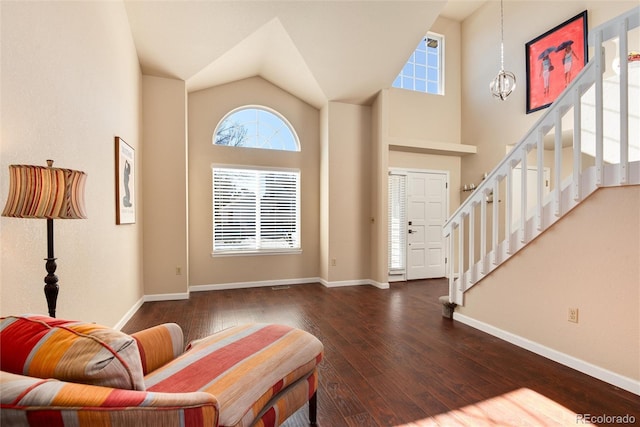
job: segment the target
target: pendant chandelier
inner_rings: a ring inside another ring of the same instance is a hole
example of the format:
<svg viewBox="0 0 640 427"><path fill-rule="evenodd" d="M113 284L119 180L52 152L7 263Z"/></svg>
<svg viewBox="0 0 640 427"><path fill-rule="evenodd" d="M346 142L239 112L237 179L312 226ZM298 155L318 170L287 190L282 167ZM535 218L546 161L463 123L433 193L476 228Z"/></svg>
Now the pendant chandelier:
<svg viewBox="0 0 640 427"><path fill-rule="evenodd" d="M503 13L503 1L501 0L500 6L501 8L501 68L498 74L490 84L490 90L493 96L501 100L505 100L512 92L516 86L516 80L515 75L511 72L504 70L504 36Z"/></svg>

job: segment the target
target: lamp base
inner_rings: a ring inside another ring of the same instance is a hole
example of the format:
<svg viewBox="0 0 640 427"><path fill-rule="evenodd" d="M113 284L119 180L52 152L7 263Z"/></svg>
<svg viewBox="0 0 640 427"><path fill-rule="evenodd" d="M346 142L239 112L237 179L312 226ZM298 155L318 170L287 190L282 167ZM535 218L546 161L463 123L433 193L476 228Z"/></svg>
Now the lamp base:
<svg viewBox="0 0 640 427"><path fill-rule="evenodd" d="M56 307L57 301L58 291L59 293L58 277L54 274L57 268L56 258L46 258L46 270L48 273L44 280L45 282L44 291L47 302L49 316L55 318Z"/></svg>

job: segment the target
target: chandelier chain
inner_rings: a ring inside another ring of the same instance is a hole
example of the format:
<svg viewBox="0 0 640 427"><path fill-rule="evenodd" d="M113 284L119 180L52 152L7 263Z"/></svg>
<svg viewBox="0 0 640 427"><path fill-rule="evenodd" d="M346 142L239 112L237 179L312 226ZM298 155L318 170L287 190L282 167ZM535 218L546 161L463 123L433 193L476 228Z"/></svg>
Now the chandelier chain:
<svg viewBox="0 0 640 427"><path fill-rule="evenodd" d="M505 100L512 92L515 88L516 84L516 80L515 75L511 72L505 71L504 66L504 15L503 0L500 0L500 55L501 67L499 73L490 84L490 90L493 96L501 100Z"/></svg>
<svg viewBox="0 0 640 427"><path fill-rule="evenodd" d="M501 4L500 2L501 8L501 70L504 70L504 29L503 8L503 0L501 0Z"/></svg>

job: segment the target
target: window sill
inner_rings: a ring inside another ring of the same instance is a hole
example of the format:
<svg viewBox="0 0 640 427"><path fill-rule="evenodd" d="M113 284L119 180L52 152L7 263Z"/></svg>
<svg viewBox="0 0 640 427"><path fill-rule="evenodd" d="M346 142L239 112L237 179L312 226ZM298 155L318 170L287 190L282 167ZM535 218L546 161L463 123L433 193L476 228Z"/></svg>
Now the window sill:
<svg viewBox="0 0 640 427"><path fill-rule="evenodd" d="M276 249L254 250L239 251L237 250L221 251L217 251L210 254L212 258L222 257L245 256L252 256L275 255L297 255L302 253L302 249L298 248L294 249Z"/></svg>

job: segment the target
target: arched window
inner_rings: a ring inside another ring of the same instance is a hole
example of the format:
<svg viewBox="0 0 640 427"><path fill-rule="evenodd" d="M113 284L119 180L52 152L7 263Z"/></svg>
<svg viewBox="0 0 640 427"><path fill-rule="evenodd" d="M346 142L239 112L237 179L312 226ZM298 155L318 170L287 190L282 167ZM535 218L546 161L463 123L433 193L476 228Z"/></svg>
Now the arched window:
<svg viewBox="0 0 640 427"><path fill-rule="evenodd" d="M232 111L223 118L217 126L213 136L213 144L218 145L255 148L290 151L300 151L299 141L292 127L285 118L276 112L265 107L255 106L245 106Z"/></svg>
<svg viewBox="0 0 640 427"><path fill-rule="evenodd" d="M213 221L213 255L280 253L301 253L300 222L300 170L280 167L257 167L253 165L237 165L213 164L212 169ZM275 150L300 151L299 141L292 127L287 120L275 111L259 106L245 106L229 112L219 123L213 135L213 144L220 145Z"/></svg>

